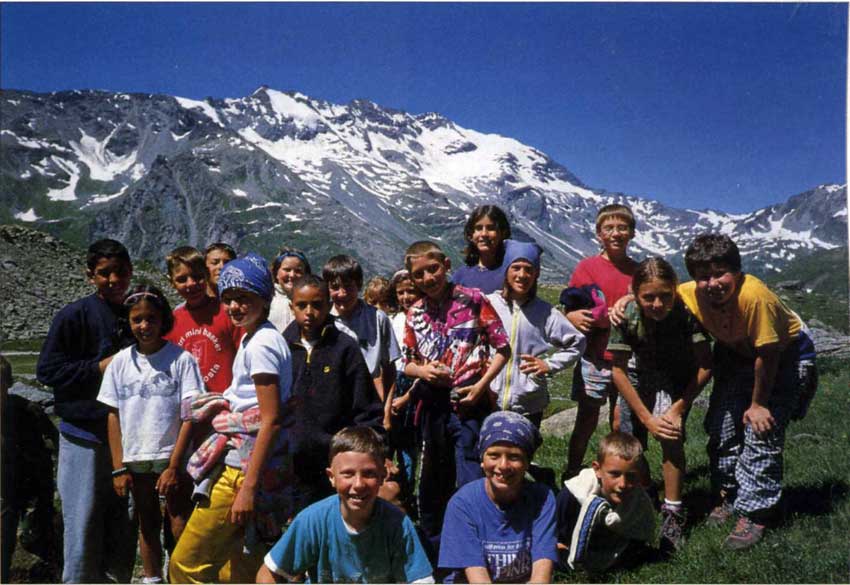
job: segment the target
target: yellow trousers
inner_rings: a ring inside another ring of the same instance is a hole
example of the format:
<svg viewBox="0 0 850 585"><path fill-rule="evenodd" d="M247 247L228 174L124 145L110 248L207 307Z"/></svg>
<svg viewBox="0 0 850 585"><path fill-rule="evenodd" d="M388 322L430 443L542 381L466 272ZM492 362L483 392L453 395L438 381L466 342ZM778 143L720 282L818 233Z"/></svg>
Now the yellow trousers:
<svg viewBox="0 0 850 585"><path fill-rule="evenodd" d="M169 567L169 579L171 583L253 583L257 572L263 561L262 553L247 555L243 553L244 528L229 521L228 515L244 478L242 470L226 466L224 471L213 487L208 505L196 506L171 556Z"/></svg>

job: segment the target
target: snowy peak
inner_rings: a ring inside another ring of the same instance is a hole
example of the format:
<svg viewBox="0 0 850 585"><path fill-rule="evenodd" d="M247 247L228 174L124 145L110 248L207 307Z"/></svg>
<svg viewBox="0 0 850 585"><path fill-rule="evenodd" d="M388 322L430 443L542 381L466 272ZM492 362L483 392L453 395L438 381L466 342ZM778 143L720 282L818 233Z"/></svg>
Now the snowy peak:
<svg viewBox="0 0 850 585"><path fill-rule="evenodd" d="M218 238L273 254L282 243L299 244L319 255L346 250L356 252L370 268L388 271L398 267L403 246L416 239L435 238L456 254L462 247L462 225L471 208L484 203L499 204L510 214L515 237L534 239L544 247L544 277L560 281L580 258L598 252L594 221L598 207L614 201L632 206L639 221L632 249L636 258L651 254L678 258L695 234L708 231L728 233L738 241L749 263L775 271L798 256L847 244L846 185L823 185L751 214L672 208L652 200L589 187L558 161L512 138L465 128L435 112L412 114L359 98L341 105L264 85L246 97L193 99L159 95L80 91L39 94L22 91L0 91L0 193L6 210L2 220L37 223L58 233L118 235L131 243L135 254L157 260L173 244L188 242L199 246Z"/></svg>

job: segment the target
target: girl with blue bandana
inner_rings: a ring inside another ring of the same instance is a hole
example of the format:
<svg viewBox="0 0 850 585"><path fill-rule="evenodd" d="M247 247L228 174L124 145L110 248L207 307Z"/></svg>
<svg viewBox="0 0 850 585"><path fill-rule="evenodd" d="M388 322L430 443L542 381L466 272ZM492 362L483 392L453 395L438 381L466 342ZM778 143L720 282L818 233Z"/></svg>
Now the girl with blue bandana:
<svg viewBox="0 0 850 585"><path fill-rule="evenodd" d="M550 400L547 383L549 378L577 362L585 349L585 337L557 309L537 296L537 283L540 272L541 249L536 243L510 240L504 241L503 282L502 290L486 296L498 314L509 337L512 355L490 387L497 393L497 407L502 410L510 410L525 415L539 428L543 413Z"/></svg>
<svg viewBox="0 0 850 585"><path fill-rule="evenodd" d="M439 567L453 571L454 582L484 583L489 582L529 583L551 583L554 564L557 560L555 502L553 494L545 484L528 482L525 477L535 450L542 442L538 429L524 416L510 411L501 411L489 415L482 424L478 445L484 477L461 487L449 502L445 516L440 545Z"/></svg>
<svg viewBox="0 0 850 585"><path fill-rule="evenodd" d="M264 544L274 542L280 535L280 529L292 511L292 471L287 459L285 437L281 423L284 406L291 397L292 371L291 356L285 340L267 319L274 290L271 275L263 258L253 253L225 264L217 285L232 324L244 330L233 366L233 380L222 396L207 394L192 405L191 420L210 420L215 431L198 449L189 461L188 469L198 485L211 484L207 505L199 505L195 510L171 558L170 577L171 582L252 582L266 551Z"/></svg>

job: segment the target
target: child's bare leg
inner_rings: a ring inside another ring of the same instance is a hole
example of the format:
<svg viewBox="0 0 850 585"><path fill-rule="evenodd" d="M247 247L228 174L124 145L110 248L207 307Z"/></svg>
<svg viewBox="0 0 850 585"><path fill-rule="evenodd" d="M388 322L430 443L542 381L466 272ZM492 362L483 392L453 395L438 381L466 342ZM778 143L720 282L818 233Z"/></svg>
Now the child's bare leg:
<svg viewBox="0 0 850 585"><path fill-rule="evenodd" d="M140 536L139 545L143 568L145 577L162 577L162 550L160 540L160 534L162 523L158 494L156 490L156 475L147 473L143 474L133 474L133 495L138 515Z"/></svg>
<svg viewBox="0 0 850 585"><path fill-rule="evenodd" d="M682 487L685 471L685 459L682 441L666 441L661 441L662 451L662 468L664 479L665 501L661 508L662 520L659 548L666 554L679 550L685 545L685 536L686 518L681 500L682 492Z"/></svg>
<svg viewBox="0 0 850 585"><path fill-rule="evenodd" d="M598 424L600 406L591 402L586 399L580 399L578 405L578 409L573 431L570 437L568 450L567 471L568 475L581 469L583 461L589 441Z"/></svg>
<svg viewBox="0 0 850 585"><path fill-rule="evenodd" d="M616 398L610 406L609 411L609 425L612 432L620 431L620 412L621 410L619 402Z"/></svg>
<svg viewBox="0 0 850 585"><path fill-rule="evenodd" d="M178 541L185 527L192 512L193 505L191 500L192 484L188 478L181 478L175 491L167 496L166 501L166 511L172 535L175 543Z"/></svg>
<svg viewBox="0 0 850 585"><path fill-rule="evenodd" d="M681 441L661 441L662 453L662 469L664 481L664 493L666 501L675 502L681 502L683 484L686 467L684 448Z"/></svg>

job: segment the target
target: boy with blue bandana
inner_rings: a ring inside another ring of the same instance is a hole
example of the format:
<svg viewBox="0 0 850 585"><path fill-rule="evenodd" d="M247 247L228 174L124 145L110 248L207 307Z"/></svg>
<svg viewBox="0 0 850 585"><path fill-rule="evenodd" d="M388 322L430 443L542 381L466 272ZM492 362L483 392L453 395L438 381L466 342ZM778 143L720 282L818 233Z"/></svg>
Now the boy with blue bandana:
<svg viewBox="0 0 850 585"><path fill-rule="evenodd" d="M546 484L529 482L524 478L535 450L542 442L537 428L523 415L510 411L501 411L489 415L482 424L478 448L485 477L462 486L449 502L444 520L439 557L439 567L453 571L453 582L481 583L486 582L526 583L551 583L554 565L557 559L555 509L555 499Z"/></svg>

